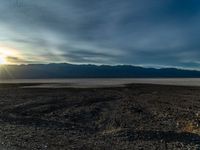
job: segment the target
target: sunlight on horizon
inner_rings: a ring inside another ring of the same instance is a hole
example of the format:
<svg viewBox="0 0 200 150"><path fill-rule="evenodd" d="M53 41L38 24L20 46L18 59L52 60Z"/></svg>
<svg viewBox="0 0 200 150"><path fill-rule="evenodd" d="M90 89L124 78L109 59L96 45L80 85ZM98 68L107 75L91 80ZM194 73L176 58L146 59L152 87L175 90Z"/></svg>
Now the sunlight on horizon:
<svg viewBox="0 0 200 150"><path fill-rule="evenodd" d="M15 64L15 62L8 61L10 60L7 58L17 58L18 56L17 52L16 51L16 50L6 47L0 47L0 65L11 64Z"/></svg>
<svg viewBox="0 0 200 150"><path fill-rule="evenodd" d="M2 56L0 56L0 65L6 64L6 58L5 58Z"/></svg>

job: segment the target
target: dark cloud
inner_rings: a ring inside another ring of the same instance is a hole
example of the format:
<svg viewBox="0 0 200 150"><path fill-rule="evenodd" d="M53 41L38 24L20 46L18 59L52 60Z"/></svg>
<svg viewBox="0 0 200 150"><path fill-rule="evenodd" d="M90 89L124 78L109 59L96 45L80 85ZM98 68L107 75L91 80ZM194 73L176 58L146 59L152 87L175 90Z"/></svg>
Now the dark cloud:
<svg viewBox="0 0 200 150"><path fill-rule="evenodd" d="M18 64L30 64L31 63L31 64L34 63L33 61L29 61L24 59L26 59L18 58L18 57L7 56L6 59L7 62L11 63L11 64L14 63L15 64L15 63L18 63ZM36 63L36 62L35 63Z"/></svg>
<svg viewBox="0 0 200 150"><path fill-rule="evenodd" d="M105 64L109 64L113 63L118 60L115 60L115 56L113 59L113 55L104 53L96 52L81 50L78 50L74 51L69 51L65 54L62 55L62 57L69 61L73 62L74 63L96 63L101 64L103 62Z"/></svg>
<svg viewBox="0 0 200 150"><path fill-rule="evenodd" d="M26 57L30 56L40 63L43 59L44 63L53 61L58 62L96 63L117 64L133 64L151 66L172 66L198 68L200 59L200 46L199 42L200 36L200 0L162 0L158 1L148 0L125 0L127 1L115 0L53 0L1 0L0 11L0 32L1 36L0 40L1 44L8 45L15 47L21 51Z"/></svg>

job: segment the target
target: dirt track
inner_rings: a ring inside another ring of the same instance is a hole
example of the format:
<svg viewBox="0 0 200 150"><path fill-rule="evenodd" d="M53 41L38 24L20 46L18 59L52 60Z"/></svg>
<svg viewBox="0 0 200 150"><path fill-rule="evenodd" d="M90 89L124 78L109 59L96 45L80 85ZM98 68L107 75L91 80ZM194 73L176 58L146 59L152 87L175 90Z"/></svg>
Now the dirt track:
<svg viewBox="0 0 200 150"><path fill-rule="evenodd" d="M23 85L17 85L0 85L0 133L1 145L9 150L19 150L46 149L50 150L81 149L153 149L200 149L200 87L187 87L152 85L133 85L126 87L115 88L83 89L23 89L18 87Z"/></svg>

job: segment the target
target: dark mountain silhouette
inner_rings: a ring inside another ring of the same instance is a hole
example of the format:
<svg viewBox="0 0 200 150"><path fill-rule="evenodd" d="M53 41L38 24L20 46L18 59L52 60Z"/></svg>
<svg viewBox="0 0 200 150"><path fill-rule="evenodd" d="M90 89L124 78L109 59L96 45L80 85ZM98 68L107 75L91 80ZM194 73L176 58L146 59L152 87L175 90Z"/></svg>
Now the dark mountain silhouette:
<svg viewBox="0 0 200 150"><path fill-rule="evenodd" d="M67 64L63 63L65 64L41 64L19 65L10 65L0 66L0 78L3 79L11 79L9 78L18 79L33 79L54 78L133 78L131 77L138 78L146 78L144 77L153 78L159 78L166 77L171 78L178 77L187 78L196 77L200 77L200 71L190 70L185 70L173 68L164 68L160 69L150 68L146 68L128 65L119 65L115 66L103 65L99 66L95 65L81 65Z"/></svg>

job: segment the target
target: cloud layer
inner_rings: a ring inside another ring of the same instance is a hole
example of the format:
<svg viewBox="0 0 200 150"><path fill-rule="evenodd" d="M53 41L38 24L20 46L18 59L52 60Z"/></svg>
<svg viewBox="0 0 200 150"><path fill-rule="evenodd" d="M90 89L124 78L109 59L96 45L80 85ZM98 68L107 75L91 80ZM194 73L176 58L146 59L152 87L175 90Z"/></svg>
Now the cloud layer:
<svg viewBox="0 0 200 150"><path fill-rule="evenodd" d="M114 64L128 64L150 66L170 66L192 68L200 68L200 62L200 0L162 0L158 1L148 0L83 0L33 0L1 0L0 11L0 45L10 47L18 50L21 54L23 58L11 58L12 61L17 60L17 63L29 62L41 63L58 62L83 63Z"/></svg>

